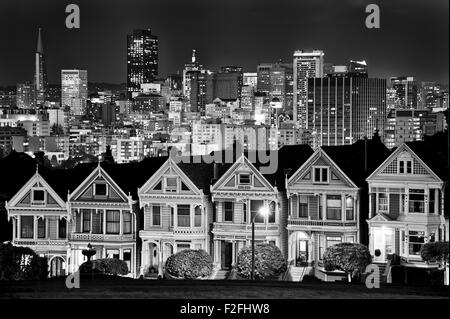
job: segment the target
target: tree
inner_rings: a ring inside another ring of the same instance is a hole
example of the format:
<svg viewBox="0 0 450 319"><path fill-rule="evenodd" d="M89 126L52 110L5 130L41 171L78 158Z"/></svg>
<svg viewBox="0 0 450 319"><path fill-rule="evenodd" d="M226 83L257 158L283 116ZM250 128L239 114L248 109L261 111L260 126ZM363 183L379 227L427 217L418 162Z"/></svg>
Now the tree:
<svg viewBox="0 0 450 319"><path fill-rule="evenodd" d="M287 270L287 262L279 248L272 244L259 244L255 246L255 278L259 279L263 279L279 275ZM238 254L237 269L239 275L244 278L250 278L252 270L252 246L242 248Z"/></svg>
<svg viewBox="0 0 450 319"><path fill-rule="evenodd" d="M326 271L340 270L345 272L348 277L348 281L351 282L352 276L357 276L363 273L368 265L372 263L372 257L367 247L361 244L349 243L340 243L327 248L323 256L324 267Z"/></svg>
<svg viewBox="0 0 450 319"><path fill-rule="evenodd" d="M423 245L421 249L420 254L422 258L425 262L438 262L441 264L441 268L444 269L445 275L445 284L448 285L448 272L447 268L449 257L449 242L430 242Z"/></svg>
<svg viewBox="0 0 450 319"><path fill-rule="evenodd" d="M207 252L203 250L199 250L185 249L169 257L166 262L165 267L166 272L171 276L181 279L192 279L203 278L207 277L211 275L213 270L213 262L211 256Z"/></svg>
<svg viewBox="0 0 450 319"><path fill-rule="evenodd" d="M27 247L13 246L10 242L0 244L0 280L42 280L47 278L48 274L48 267L47 258L38 256L32 249Z"/></svg>
<svg viewBox="0 0 450 319"><path fill-rule="evenodd" d="M62 126L55 123L51 128L51 135L64 135L64 128Z"/></svg>

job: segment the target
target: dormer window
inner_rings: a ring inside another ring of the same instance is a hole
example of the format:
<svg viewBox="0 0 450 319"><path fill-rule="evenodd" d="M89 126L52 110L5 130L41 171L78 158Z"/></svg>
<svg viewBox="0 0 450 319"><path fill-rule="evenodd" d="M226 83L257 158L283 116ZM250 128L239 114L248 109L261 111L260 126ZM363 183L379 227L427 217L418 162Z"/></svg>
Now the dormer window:
<svg viewBox="0 0 450 319"><path fill-rule="evenodd" d="M413 172L413 159L409 153L405 152L403 152L398 158L398 174L412 174Z"/></svg>
<svg viewBox="0 0 450 319"><path fill-rule="evenodd" d="M315 183L329 183L329 168L325 166L316 166L314 167L313 168L313 179Z"/></svg>
<svg viewBox="0 0 450 319"><path fill-rule="evenodd" d="M45 201L45 192L44 190L36 189L34 190L33 191L33 202L41 202Z"/></svg>
<svg viewBox="0 0 450 319"><path fill-rule="evenodd" d="M177 192L177 178L175 177L166 177L165 190L167 192Z"/></svg>
<svg viewBox="0 0 450 319"><path fill-rule="evenodd" d="M247 173L242 173L238 175L238 180L240 185L250 185L251 183L251 175Z"/></svg>
<svg viewBox="0 0 450 319"><path fill-rule="evenodd" d="M94 195L97 196L106 196L107 194L107 185L103 183L96 183L94 189Z"/></svg>

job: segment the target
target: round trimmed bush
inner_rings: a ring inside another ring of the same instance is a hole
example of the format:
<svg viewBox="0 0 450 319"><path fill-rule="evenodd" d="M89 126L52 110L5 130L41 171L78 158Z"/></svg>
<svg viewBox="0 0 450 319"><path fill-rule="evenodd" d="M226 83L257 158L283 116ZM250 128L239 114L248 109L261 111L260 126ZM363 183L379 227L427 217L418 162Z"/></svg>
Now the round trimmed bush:
<svg viewBox="0 0 450 319"><path fill-rule="evenodd" d="M358 276L363 273L368 265L373 261L369 249L365 245L353 243L340 243L327 248L323 256L324 267L326 271L340 270L346 272L350 283L352 276Z"/></svg>
<svg viewBox="0 0 450 319"><path fill-rule="evenodd" d="M165 266L165 270L168 274L170 276L180 279L193 279L209 277L212 273L213 269L213 262L211 256L207 252L203 250L199 250L185 249L175 254L170 256L167 260Z"/></svg>
<svg viewBox="0 0 450 319"><path fill-rule="evenodd" d="M428 242L423 245L420 252L422 259L427 262L439 262L441 263L448 262L449 258L449 242Z"/></svg>
<svg viewBox="0 0 450 319"><path fill-rule="evenodd" d="M96 259L89 262L84 262L79 268L80 273L91 273L91 272L104 274L109 275L126 275L129 273L128 266L126 262L122 260L114 258L106 258L102 259Z"/></svg>
<svg viewBox="0 0 450 319"><path fill-rule="evenodd" d="M15 246L8 242L8 243L0 243L0 280L42 280L47 278L48 274L48 267L47 258L38 256L31 248L25 247Z"/></svg>
<svg viewBox="0 0 450 319"><path fill-rule="evenodd" d="M287 270L287 262L279 248L272 244L257 244L255 247L255 279L265 279L279 275ZM241 249L238 255L237 266L238 275L245 278L251 278L252 266L252 246L248 246Z"/></svg>

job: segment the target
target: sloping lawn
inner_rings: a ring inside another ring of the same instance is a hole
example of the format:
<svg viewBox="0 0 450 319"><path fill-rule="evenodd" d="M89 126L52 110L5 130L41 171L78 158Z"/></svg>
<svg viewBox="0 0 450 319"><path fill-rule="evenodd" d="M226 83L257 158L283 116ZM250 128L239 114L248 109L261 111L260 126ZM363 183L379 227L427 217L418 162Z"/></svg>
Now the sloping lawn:
<svg viewBox="0 0 450 319"><path fill-rule="evenodd" d="M366 299L381 298L386 299L409 298L449 298L449 288L439 287L383 286L379 289L368 289L362 284L331 283L317 282L300 283L288 282L264 281L253 282L247 281L207 281L155 280L136 280L125 278L104 278L92 280L81 279L80 289L68 289L65 285L65 278L55 278L40 282L0 282L0 298L128 298L177 298L232 299L249 298L288 299L299 298Z"/></svg>

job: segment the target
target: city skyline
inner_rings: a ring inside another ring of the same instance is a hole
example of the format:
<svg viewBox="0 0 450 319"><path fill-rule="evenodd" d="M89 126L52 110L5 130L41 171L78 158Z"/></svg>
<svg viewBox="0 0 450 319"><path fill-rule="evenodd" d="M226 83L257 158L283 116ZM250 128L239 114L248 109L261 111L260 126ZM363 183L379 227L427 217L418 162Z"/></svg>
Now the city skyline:
<svg viewBox="0 0 450 319"><path fill-rule="evenodd" d="M205 67L216 70L225 65L239 65L247 72L255 71L258 64L275 62L281 59L291 63L293 51L300 49L319 49L325 52L325 63L347 64L350 59L368 61L370 77L413 76L420 81L436 81L448 85L448 41L442 41L448 37L448 2L436 1L431 5L408 1L407 9L403 7L407 2L397 0L395 4L379 3L381 14L381 29L367 29L364 24L366 3L357 1L343 1L339 7L330 5L328 1L301 4L269 1L258 2L250 1L240 4L233 1L225 4L209 4L201 0L167 6L159 1L153 1L149 4L137 1L121 2L107 5L102 1L91 3L78 1L81 13L81 29L65 29L65 4L48 0L46 6L22 0L6 6L0 3L0 11L11 17L16 5L24 7L19 18L1 20L0 27L8 32L5 36L5 42L22 50L3 50L0 54L0 86L11 85L31 80L37 27L43 28L49 83L58 83L60 69L73 68L87 69L93 82L126 83L126 35L137 29L150 29L160 40L159 75L181 72L183 65L190 60L192 49L197 49L197 58ZM402 37L395 34L408 25L409 33ZM116 13L126 9L131 12L121 19ZM103 23L97 23L96 16L101 8ZM438 29L443 32L427 32ZM296 18L294 12L301 12ZM281 14L273 15L273 10ZM352 34L347 39L344 34ZM434 55L432 60L427 54ZM51 15L52 19L44 18Z"/></svg>

